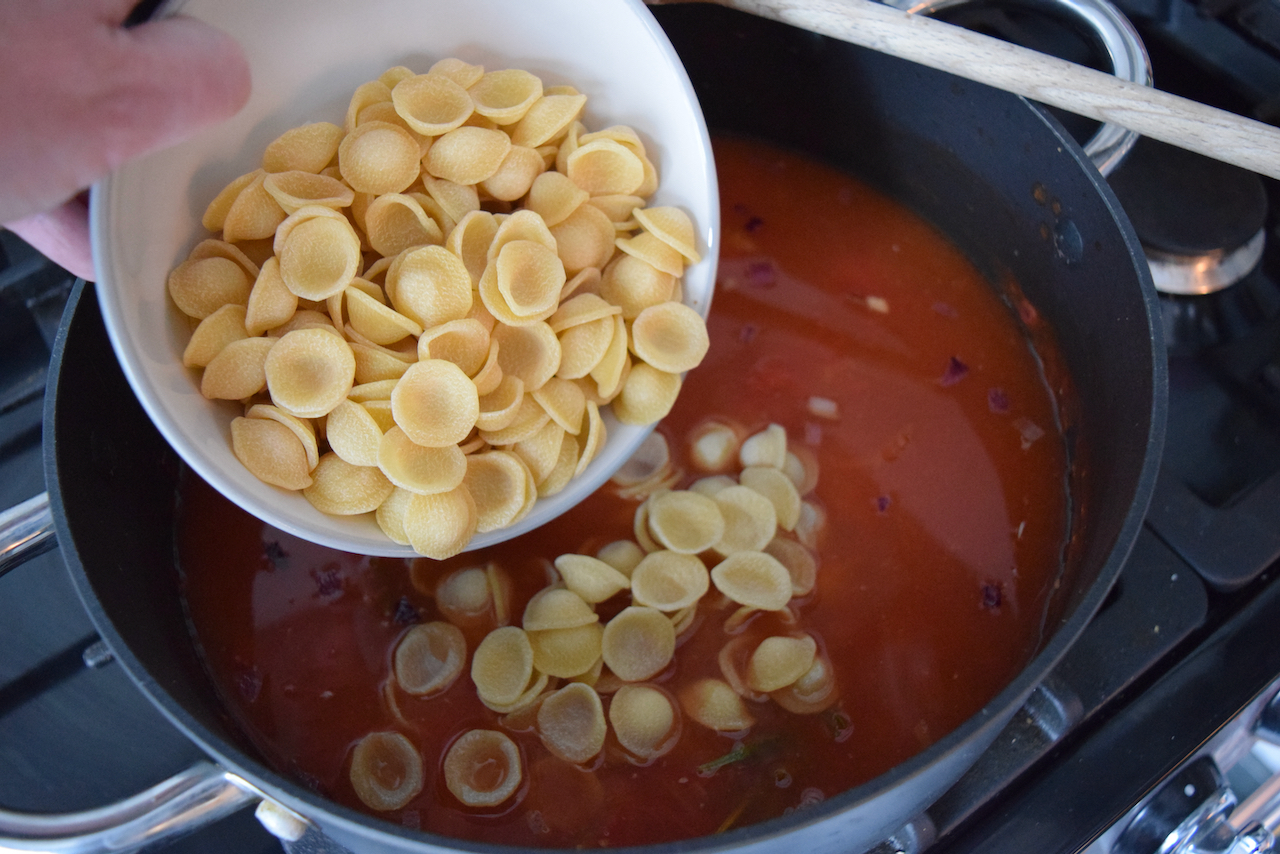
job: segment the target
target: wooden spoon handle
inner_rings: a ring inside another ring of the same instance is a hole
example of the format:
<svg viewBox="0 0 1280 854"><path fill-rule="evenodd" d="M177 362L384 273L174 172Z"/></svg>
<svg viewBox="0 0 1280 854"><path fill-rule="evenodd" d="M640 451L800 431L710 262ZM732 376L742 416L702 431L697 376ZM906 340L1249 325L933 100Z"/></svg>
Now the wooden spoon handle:
<svg viewBox="0 0 1280 854"><path fill-rule="evenodd" d="M1110 122L1164 142L1269 176L1280 180L1280 129L1146 86L1128 82L1102 72L920 15L912 14L868 0L710 0L715 3L889 54L1104 122Z"/></svg>

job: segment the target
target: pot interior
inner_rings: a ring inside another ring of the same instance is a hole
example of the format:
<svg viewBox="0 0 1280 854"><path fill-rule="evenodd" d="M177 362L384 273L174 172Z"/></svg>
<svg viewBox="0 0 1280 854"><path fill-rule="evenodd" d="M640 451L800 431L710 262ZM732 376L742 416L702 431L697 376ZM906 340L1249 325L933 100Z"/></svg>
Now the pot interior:
<svg viewBox="0 0 1280 854"><path fill-rule="evenodd" d="M839 811L875 811L876 819L855 832L895 826L948 787L1048 670L1102 602L1135 536L1152 486L1163 426L1163 359L1151 285L1135 237L1101 178L1050 117L1020 99L874 53L721 8L695 4L653 10L684 60L712 130L759 138L835 165L899 200L951 237L1009 302L1011 311L1034 312L1044 319L1065 365L1045 367L1054 379L1072 447L1073 530L1041 650L1029 667L980 714L906 764L798 819L782 819L729 834L712 845L742 844ZM190 640L173 561L174 490L180 464L137 404L117 367L90 288L75 294L54 358L59 368L47 415L46 457L60 540L92 617L135 680L183 730L215 756L241 768L294 801L326 810L323 800L267 769L224 711ZM413 847L414 834L335 807L339 825L357 837L392 834L398 847ZM897 790L909 794L886 802L881 795Z"/></svg>

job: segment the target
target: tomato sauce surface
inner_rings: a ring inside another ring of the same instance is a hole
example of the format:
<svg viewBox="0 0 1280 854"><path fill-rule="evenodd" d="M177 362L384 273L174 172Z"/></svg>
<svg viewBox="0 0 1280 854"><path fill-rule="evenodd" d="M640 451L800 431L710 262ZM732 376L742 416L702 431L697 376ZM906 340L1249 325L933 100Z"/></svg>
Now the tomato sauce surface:
<svg viewBox="0 0 1280 854"><path fill-rule="evenodd" d="M500 716L482 705L466 670L444 694L423 700L389 684L394 645L414 623L441 619L432 594L439 579L458 568L495 562L511 580L513 623L532 594L548 583L549 560L568 552L589 554L612 539L630 538L636 506L608 486L566 515L515 541L439 563L353 556L300 541L248 517L191 475L182 489L179 557L193 634L228 709L269 764L337 802L364 810L349 781L350 751L370 731L401 731L425 757L423 792L386 820L448 836L538 847L621 846L702 836L798 810L879 775L933 743L975 713L1024 667L1040 643L1047 596L1059 571L1068 518L1067 456L1048 382L1014 311L943 236L896 203L830 168L759 143L721 137L714 142L722 202L722 252L706 361L688 376L675 408L660 426L687 485L701 475L690 466L688 436L706 418L731 419L753 432L773 422L785 427L790 442L812 450L820 475L811 499L824 512L815 591L792 602L800 628L811 633L833 665L840 700L820 714L795 715L768 701L748 703L756 725L730 737L683 718L676 748L644 765L629 760L613 738L586 768L557 759L530 730L510 732L522 754L524 778L517 795L496 809L467 809L445 788L440 759L450 743L469 728L501 729ZM669 667L651 681L672 691L695 678L717 675L729 609L707 596ZM793 629L774 615L760 613L739 630L764 635ZM493 625L462 626L470 653Z"/></svg>

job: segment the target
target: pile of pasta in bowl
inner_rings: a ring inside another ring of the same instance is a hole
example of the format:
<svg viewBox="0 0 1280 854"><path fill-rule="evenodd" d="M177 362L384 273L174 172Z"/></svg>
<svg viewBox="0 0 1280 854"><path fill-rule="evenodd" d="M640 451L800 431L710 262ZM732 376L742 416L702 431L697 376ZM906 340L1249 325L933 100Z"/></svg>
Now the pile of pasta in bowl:
<svg viewBox="0 0 1280 854"><path fill-rule="evenodd" d="M506 529L523 519L538 500L559 493L583 472L607 441L605 409L623 424L651 425L667 414L679 393L682 374L700 364L709 344L703 315L681 302L684 267L699 260L695 223L681 207L648 205L659 175L637 130L621 125L589 130L581 120L588 96L518 69L486 70L458 59L445 59L421 74L399 65L355 89L342 124L315 122L289 129L266 147L259 167L233 180L209 203L201 223L210 232L168 276L168 295L194 326L182 363L199 374L200 391L209 399L239 401L245 409L229 425L234 455L261 481L302 494L320 512L342 516L371 513L388 539L439 560L464 550L476 534Z"/></svg>

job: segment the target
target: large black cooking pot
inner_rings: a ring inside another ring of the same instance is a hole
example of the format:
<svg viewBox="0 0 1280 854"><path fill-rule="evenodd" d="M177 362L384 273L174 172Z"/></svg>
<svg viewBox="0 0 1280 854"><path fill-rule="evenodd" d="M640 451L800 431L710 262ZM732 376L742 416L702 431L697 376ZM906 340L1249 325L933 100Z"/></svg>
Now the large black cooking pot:
<svg viewBox="0 0 1280 854"><path fill-rule="evenodd" d="M714 837L650 850L792 850L854 852L895 829L947 789L990 742L1100 606L1136 537L1154 480L1164 426L1165 379L1156 303L1143 255L1114 197L1075 143L1041 110L1016 97L791 28L706 5L655 9L686 64L712 128L767 138L845 168L898 198L949 234L996 284L1013 280L1055 331L1078 395L1073 429L1074 529L1044 644L1026 669L979 713L931 747L880 777L810 809ZM178 460L150 425L115 364L90 288L77 292L59 340L46 432L47 475L63 554L99 629L129 673L168 717L216 760L353 849L403 851L454 849L490 852L494 847L419 834L334 805L265 766L222 709L189 638L174 565L173 523Z"/></svg>

